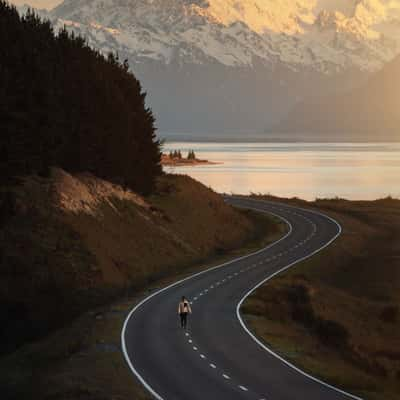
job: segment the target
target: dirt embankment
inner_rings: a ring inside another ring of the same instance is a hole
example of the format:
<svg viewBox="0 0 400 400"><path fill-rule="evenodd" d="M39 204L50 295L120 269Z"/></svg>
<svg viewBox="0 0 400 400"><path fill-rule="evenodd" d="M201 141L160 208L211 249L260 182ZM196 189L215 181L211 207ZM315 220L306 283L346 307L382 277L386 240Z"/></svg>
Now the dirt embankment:
<svg viewBox="0 0 400 400"><path fill-rule="evenodd" d="M0 337L3 353L9 352L25 342L45 335L51 330L62 326L82 312L112 299L121 294L141 288L159 278L181 271L202 260L241 245L255 234L254 224L246 215L225 204L220 196L188 177L167 175L159 179L156 195L145 198L88 174L73 176L59 169L54 169L50 178L31 177L24 179L21 185L12 188L2 189L0 199L0 239L1 243L0 264Z"/></svg>
<svg viewBox="0 0 400 400"><path fill-rule="evenodd" d="M243 310L251 327L266 343L301 367L329 382L361 395L364 399L383 400L396 400L400 390L400 201L389 199L373 201L320 200L310 204L293 198L292 204L315 207L336 218L343 226L343 234L336 242L322 252L271 281L254 293L244 305Z"/></svg>
<svg viewBox="0 0 400 400"><path fill-rule="evenodd" d="M222 198L195 181L185 176L167 175L159 180L157 193L149 198L142 197L89 175L72 176L60 170L54 170L51 179L27 178L24 185L2 192L1 221L2 244L0 294L2 344L7 344L9 353L0 357L0 383L2 399L9 400L106 400L150 400L149 396L129 370L120 349L120 335L123 322L130 309L147 294L186 275L253 251L268 244L284 234L286 227L273 219L251 212L237 211L223 202Z"/></svg>

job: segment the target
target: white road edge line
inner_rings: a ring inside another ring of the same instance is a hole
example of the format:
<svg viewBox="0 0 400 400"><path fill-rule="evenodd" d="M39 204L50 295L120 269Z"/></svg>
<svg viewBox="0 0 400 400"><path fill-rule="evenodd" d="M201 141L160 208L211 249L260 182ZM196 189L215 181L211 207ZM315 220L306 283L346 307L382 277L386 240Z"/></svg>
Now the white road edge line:
<svg viewBox="0 0 400 400"><path fill-rule="evenodd" d="M316 382L337 392L356 400L363 400L362 398L347 392L323 381L309 374L283 358L265 345L247 328L240 314L240 308L244 301L257 289L265 283L286 270L320 252L334 242L342 233L342 227L336 220L324 214L314 210L297 207L296 208L316 214L324 217L330 220L338 226L338 233L333 238L318 249L311 253L293 262L277 271L259 283L249 291L245 295L238 304L236 308L236 313L240 323L248 335L262 348L269 353L277 358L288 366L304 376ZM285 219L278 216L280 218L291 226L291 224ZM245 199L248 200L259 201L261 200ZM291 206L287 207L295 208Z"/></svg>
<svg viewBox="0 0 400 400"><path fill-rule="evenodd" d="M255 211L268 214L273 215L284 221L289 227L289 231L281 238L275 242L261 249L251 253L199 272L176 282L161 289L155 292L141 301L133 308L125 319L121 333L121 345L123 354L126 361L131 370L147 390L158 400L165 400L151 387L134 367L127 352L125 337L126 329L131 316L146 302L157 295L165 291L186 281L209 272L250 257L265 251L281 242L291 235L292 231L292 227L288 220L270 211L262 210L251 207L241 207L255 210ZM244 323L240 315L239 309L244 300L255 290L260 286L280 273L294 265L310 257L329 245L341 234L342 229L339 223L332 218L324 214L314 210L286 205L286 207L302 210L320 215L333 221L339 227L339 233L333 239L318 250L303 258L296 261L281 269L257 285L245 295L239 303L236 309L237 316L243 328L252 338L257 343L265 350L283 362L288 366L310 379L349 397L356 400L363 400L362 398L355 396L325 382L303 371L280 356L267 347L256 338L248 329ZM269 204L267 201L257 200L247 198L239 200L247 200ZM214 364L209 365L216 368Z"/></svg>
<svg viewBox="0 0 400 400"><path fill-rule="evenodd" d="M157 295L165 291L186 281L220 268L263 252L276 245L290 236L292 232L292 228L289 222L284 218L270 211L265 211L254 208L252 209L262 213L265 213L276 216L287 223L289 227L289 231L282 237L275 242L272 243L263 248L256 251L221 264L199 272L180 280L157 291L145 298L134 307L129 313L124 322L121 334L121 346L124 357L130 369L150 394L152 394L155 399L160 400L164 400L145 380L135 368L127 352L127 347L125 338L126 330L129 321L133 314L146 302ZM250 209L253 207L244 207ZM216 368L214 364L214 368Z"/></svg>

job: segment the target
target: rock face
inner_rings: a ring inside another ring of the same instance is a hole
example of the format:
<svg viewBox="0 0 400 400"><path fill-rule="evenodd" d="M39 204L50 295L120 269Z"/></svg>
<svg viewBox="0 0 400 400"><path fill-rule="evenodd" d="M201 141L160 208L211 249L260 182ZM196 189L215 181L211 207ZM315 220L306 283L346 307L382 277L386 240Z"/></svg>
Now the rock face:
<svg viewBox="0 0 400 400"><path fill-rule="evenodd" d="M145 0L67 0L47 14L57 27L65 26L87 37L90 44L104 52L117 51L121 58L128 58L132 68L142 81L158 119L161 129L197 130L201 129L220 131L235 129L259 130L271 125L283 116L295 102L313 92L320 94L335 88L346 88L350 85L356 85L370 73L378 70L400 51L400 0Z"/></svg>

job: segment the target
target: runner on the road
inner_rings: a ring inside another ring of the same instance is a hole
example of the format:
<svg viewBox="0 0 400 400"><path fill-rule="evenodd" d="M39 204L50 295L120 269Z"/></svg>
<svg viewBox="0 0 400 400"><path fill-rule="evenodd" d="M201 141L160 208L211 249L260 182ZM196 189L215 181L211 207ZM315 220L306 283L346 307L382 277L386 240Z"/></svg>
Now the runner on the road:
<svg viewBox="0 0 400 400"><path fill-rule="evenodd" d="M179 304L178 309L178 314L180 315L181 327L186 329L187 323L187 316L189 312L191 314L192 312L189 301L184 297L186 296L182 296L182 298Z"/></svg>

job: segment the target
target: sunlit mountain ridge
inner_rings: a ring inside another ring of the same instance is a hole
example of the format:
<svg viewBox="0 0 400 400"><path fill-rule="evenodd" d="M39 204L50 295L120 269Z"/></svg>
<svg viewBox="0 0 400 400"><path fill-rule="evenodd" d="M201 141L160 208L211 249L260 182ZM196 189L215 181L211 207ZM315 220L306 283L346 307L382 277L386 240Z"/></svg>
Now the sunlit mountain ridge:
<svg viewBox="0 0 400 400"><path fill-rule="evenodd" d="M104 51L115 50L135 61L154 60L169 63L176 61L187 63L203 63L216 62L229 66L252 66L258 61L268 65L282 63L295 70L309 68L326 73L333 73L351 68L374 72L400 52L400 0L394 0L284 0L119 0L66 0L46 15L58 26L66 25L88 37L90 43Z"/></svg>
<svg viewBox="0 0 400 400"><path fill-rule="evenodd" d="M287 113L296 102L310 95L318 95L359 85L372 73L378 71L400 53L400 0L147 0L66 0L58 6L42 14L51 20L57 29L64 26L87 38L90 44L104 53L117 52L121 59L127 59L147 91L161 129L166 130L195 131L262 130L273 125Z"/></svg>

